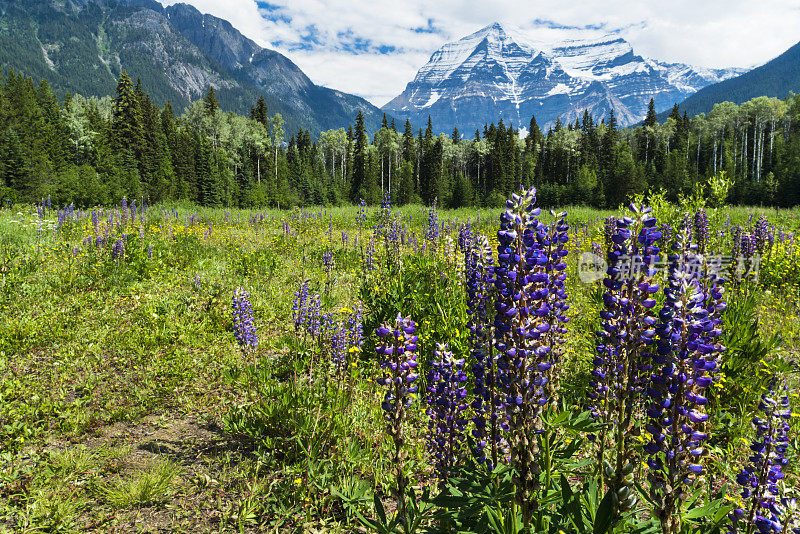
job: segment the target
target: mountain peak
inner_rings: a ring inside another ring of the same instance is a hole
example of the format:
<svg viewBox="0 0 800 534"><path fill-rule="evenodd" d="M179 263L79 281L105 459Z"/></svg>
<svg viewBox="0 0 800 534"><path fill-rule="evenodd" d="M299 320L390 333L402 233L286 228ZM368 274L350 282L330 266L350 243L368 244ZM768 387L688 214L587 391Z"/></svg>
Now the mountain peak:
<svg viewBox="0 0 800 534"><path fill-rule="evenodd" d="M486 34L496 34L502 36L506 35L507 33L503 25L499 22L494 22L490 24L479 30L475 33Z"/></svg>
<svg viewBox="0 0 800 534"><path fill-rule="evenodd" d="M666 109L700 88L718 81L727 74L707 69L698 69L682 64L667 64L637 55L630 44L617 34L598 35L592 31L574 31L569 39L545 42L532 38L523 31L495 21L470 35L444 45L435 51L402 93L382 108L400 118L407 118L422 124L429 114L443 132L456 126L463 131L469 131L500 119L518 125L526 124L534 113L540 125L552 125L559 115L563 121L579 118L585 109L599 117L614 109L621 125L636 123L644 117L651 96L655 101L657 109Z"/></svg>
<svg viewBox="0 0 800 534"><path fill-rule="evenodd" d="M456 41L456 43L469 44L476 46L482 41L487 40L492 43L499 43L509 45L513 44L532 51L538 48L523 36L519 30L510 27L499 22L494 22L473 33Z"/></svg>

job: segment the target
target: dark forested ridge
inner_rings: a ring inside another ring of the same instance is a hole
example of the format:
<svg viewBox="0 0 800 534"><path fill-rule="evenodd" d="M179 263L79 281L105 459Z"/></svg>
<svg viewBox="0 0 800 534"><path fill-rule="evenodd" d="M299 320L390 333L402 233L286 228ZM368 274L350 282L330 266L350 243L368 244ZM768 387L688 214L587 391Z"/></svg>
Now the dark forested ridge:
<svg viewBox="0 0 800 534"><path fill-rule="evenodd" d="M681 111L686 111L691 116L709 112L717 102L731 101L738 104L760 96L776 97L783 99L792 94L800 93L800 42L779 56L759 67L738 76L703 88L689 97L679 105ZM666 117L665 113L662 118Z"/></svg>
<svg viewBox="0 0 800 534"><path fill-rule="evenodd" d="M244 36L227 21L200 12L192 6L178 3L165 8L153 0L0 0L0 68L25 73L37 80L46 79L60 99L68 93L100 97L112 94L121 71L135 72L155 102L162 106L169 101L177 113L202 96L208 87L214 87L223 108L245 114L256 99L262 96L271 110L280 113L290 130L307 129L315 135L324 130L348 124L359 110L364 113L369 131L379 128L382 112L362 98L314 84L291 60L275 51L262 48Z"/></svg>
<svg viewBox="0 0 800 534"><path fill-rule="evenodd" d="M223 110L214 88L179 115L169 103L159 108L145 86L123 73L116 82L113 96L101 98L70 95L60 101L48 83L12 72L0 79L0 199L34 202L50 197L52 203L86 206L118 202L123 198L145 198L149 203L165 200L188 200L208 206L279 206L357 202L362 199L375 204L390 190L393 203L420 202L449 206L498 205L521 185L536 185L540 204L550 206L576 203L613 208L634 194L661 189L673 200L723 170L732 182L726 201L736 203L793 206L800 202L800 96L781 100L761 96L738 106L729 102L715 105L711 112L691 119L675 110L667 120L659 124L652 102L646 121L638 128L618 129L614 114L598 118L587 113L573 124L560 124L543 133L533 117L523 138L515 127L500 120L472 133L435 134L430 119L425 130L384 117L382 126L370 138L362 112L347 129L325 130L316 138L306 129L286 133L284 119L261 98L253 101L247 117Z"/></svg>

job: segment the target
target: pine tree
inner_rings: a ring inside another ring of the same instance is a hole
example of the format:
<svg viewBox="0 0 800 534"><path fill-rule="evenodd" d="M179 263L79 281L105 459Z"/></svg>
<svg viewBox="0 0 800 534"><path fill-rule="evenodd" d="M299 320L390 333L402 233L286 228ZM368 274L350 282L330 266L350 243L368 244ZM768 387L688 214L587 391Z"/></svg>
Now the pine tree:
<svg viewBox="0 0 800 534"><path fill-rule="evenodd" d="M414 135L410 121L406 119L403 139L402 156L404 160L410 162L414 161L416 157Z"/></svg>
<svg viewBox="0 0 800 534"><path fill-rule="evenodd" d="M268 111L266 103L263 96L259 96L259 98L255 106L251 110L251 119L255 120L260 123L266 128L269 129L269 122Z"/></svg>
<svg viewBox="0 0 800 534"><path fill-rule="evenodd" d="M216 92L212 84L207 91L204 97L204 107L206 114L210 116L214 115L219 108L219 103L216 96Z"/></svg>
<svg viewBox="0 0 800 534"><path fill-rule="evenodd" d="M540 129L534 116L532 114L531 120L529 124L528 134L526 138L526 149L530 152L534 151L541 142L542 138L542 134ZM478 133L476 130L476 140Z"/></svg>
<svg viewBox="0 0 800 534"><path fill-rule="evenodd" d="M433 136L433 130L431 117L429 114L428 118L427 125L425 132L425 144L428 145L432 142Z"/></svg>
<svg viewBox="0 0 800 534"><path fill-rule="evenodd" d="M26 179L23 150L17 134L14 130L9 129L2 132L2 138L0 138L0 186L4 182L9 187L16 190L24 195L27 199L34 199L37 192L32 182Z"/></svg>
<svg viewBox="0 0 800 534"><path fill-rule="evenodd" d="M617 147L619 135L616 126L615 110L611 109L605 121L606 130L601 142L600 155L600 168L602 175L603 190L608 191L612 189L609 182L613 179L616 166Z"/></svg>
<svg viewBox="0 0 800 534"><path fill-rule="evenodd" d="M362 198L366 196L367 185L367 172L366 149L369 143L365 128L363 113L359 110L356 120L354 136L355 136L355 142L353 152L353 172L349 196L352 203L357 203Z"/></svg>
<svg viewBox="0 0 800 534"><path fill-rule="evenodd" d="M142 121L141 111L132 81L124 69L117 84L115 100L113 102L113 108L112 129L115 148L119 150L130 150L136 153L141 145L142 139L141 125Z"/></svg>
<svg viewBox="0 0 800 534"><path fill-rule="evenodd" d="M645 126L654 127L658 123L656 110L655 108L654 99L651 97L650 101L649 101L647 114L644 123Z"/></svg>

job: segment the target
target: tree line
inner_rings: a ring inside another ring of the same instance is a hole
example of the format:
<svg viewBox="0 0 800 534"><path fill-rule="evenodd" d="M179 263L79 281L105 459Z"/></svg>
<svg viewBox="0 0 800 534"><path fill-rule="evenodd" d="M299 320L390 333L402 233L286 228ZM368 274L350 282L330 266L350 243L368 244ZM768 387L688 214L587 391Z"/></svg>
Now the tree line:
<svg viewBox="0 0 800 534"><path fill-rule="evenodd" d="M425 128L415 130L408 120L401 127L385 115L381 129L369 136L361 112L350 127L325 131L315 140L303 129L286 138L280 113L270 116L263 97L253 104L248 117L221 110L212 87L178 116L169 103L160 109L140 84L122 72L114 95L102 98L69 95L60 103L46 81L37 82L13 71L0 78L0 199L33 203L49 196L55 204L86 206L119 202L123 198L144 198L151 203L167 200L186 200L213 207L252 207L355 203L363 199L375 205L390 191L394 204L435 202L448 207L500 205L518 187L536 185L541 206L576 204L613 208L639 192L663 190L671 200L690 192L698 182L723 171L732 182L728 203L792 206L800 203L800 98L755 98L739 106L729 102L715 105L711 112L690 118L676 106L667 120L659 124L652 100L645 120L640 126L619 129L613 111L599 119L586 112L572 124L558 121L544 132L533 117L524 131L501 120L464 137L456 128L451 134L435 134L430 118Z"/></svg>

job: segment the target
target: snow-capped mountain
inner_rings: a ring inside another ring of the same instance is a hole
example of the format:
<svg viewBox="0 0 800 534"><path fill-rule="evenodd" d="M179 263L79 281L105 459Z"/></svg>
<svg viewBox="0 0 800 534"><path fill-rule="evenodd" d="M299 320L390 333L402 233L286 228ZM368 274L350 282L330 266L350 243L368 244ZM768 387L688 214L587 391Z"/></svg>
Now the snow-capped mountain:
<svg viewBox="0 0 800 534"><path fill-rule="evenodd" d="M743 69L701 69L678 63L665 63L637 55L629 43L615 35L591 39L574 39L552 43L539 42L495 23L459 40L446 44L434 53L401 94L382 107L396 117L409 118L416 124L424 124L429 114L437 130L445 131L457 126L465 134L501 118L518 126L526 127L532 115L545 127L554 123L559 115L564 122L573 121L586 109L599 120L613 108L620 125L632 124L644 119L651 96L658 111L671 107L703 87L740 74Z"/></svg>

